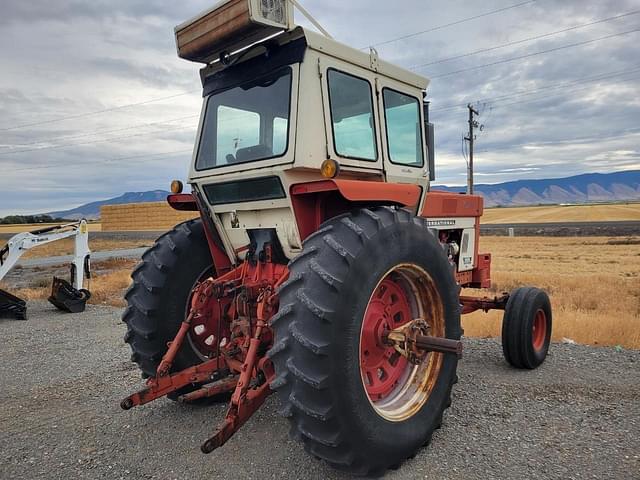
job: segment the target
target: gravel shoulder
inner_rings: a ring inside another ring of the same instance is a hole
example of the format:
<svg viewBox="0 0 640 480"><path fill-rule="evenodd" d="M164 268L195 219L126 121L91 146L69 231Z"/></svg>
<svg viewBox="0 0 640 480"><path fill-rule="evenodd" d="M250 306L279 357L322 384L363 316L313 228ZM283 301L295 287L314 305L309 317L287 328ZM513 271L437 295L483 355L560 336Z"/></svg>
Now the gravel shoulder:
<svg viewBox="0 0 640 480"><path fill-rule="evenodd" d="M225 404L202 407L180 405L164 399L128 412L119 409L119 400L143 384L136 367L129 362L130 351L122 341L124 330L118 308L90 306L84 314L62 315L45 302L30 302L28 322L0 320L0 404L0 479L132 479L293 478L320 479L347 478L307 455L299 444L288 439L286 421L278 416L275 395L222 449L204 457L198 448L224 415ZM384 478L393 479L468 479L583 478L640 479L640 351L618 351L614 349L554 344L547 362L535 372L520 372L506 367L498 340L467 340L452 405L431 445Z"/></svg>

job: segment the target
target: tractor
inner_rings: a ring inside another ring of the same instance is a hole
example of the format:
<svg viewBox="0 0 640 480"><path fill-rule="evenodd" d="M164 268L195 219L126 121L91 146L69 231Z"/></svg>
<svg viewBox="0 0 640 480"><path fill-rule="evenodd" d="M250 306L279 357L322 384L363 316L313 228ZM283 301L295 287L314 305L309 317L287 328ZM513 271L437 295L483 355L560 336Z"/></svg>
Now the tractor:
<svg viewBox="0 0 640 480"><path fill-rule="evenodd" d="M495 297L462 296L463 288L489 289L491 256L479 250L480 219L484 209L482 196L437 191L429 186L435 178L434 132L425 99L428 79L382 60L373 48L368 53L343 45L326 35L295 25L292 8L308 13L293 0L225 0L175 29L178 56L202 64L203 106L189 177L190 193L183 193L183 183L174 180L167 202L175 209L200 214L159 237L133 272L123 319L127 327L125 338L147 384L120 403L125 411L165 396L178 402L230 401L224 421L200 447L207 454L224 445L274 391L292 432L310 454L354 475L383 475L428 444L449 405L462 349L461 315L479 310L504 309L502 341L505 360L515 368L534 369L545 360L550 342L552 319L549 297L538 288L526 287Z"/></svg>

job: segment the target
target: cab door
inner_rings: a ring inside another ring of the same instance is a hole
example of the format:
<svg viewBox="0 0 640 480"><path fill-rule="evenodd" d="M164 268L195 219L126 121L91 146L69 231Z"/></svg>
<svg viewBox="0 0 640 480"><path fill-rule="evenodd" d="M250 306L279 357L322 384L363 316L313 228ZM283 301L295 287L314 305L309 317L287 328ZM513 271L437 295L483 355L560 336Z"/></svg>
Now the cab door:
<svg viewBox="0 0 640 480"><path fill-rule="evenodd" d="M416 184L422 187L423 195L427 192L429 182L422 102L422 92L416 88L409 87L404 84L383 77L379 77L376 82L376 87L380 117L379 121L382 139L383 165L387 182Z"/></svg>

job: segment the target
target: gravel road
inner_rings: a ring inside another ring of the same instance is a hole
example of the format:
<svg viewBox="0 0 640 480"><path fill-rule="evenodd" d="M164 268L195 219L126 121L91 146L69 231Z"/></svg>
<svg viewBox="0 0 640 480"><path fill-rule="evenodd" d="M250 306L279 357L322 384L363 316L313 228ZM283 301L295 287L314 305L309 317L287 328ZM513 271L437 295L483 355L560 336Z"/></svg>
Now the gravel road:
<svg viewBox="0 0 640 480"><path fill-rule="evenodd" d="M92 306L83 314L63 315L46 303L30 303L30 319L26 322L0 320L0 478L5 479L250 479L347 479L305 453L300 445L288 439L286 421L277 415L277 400L274 396L224 448L205 457L198 448L224 414L224 405L201 407L180 405L164 399L128 412L120 411L119 400L143 384L129 357L129 351L122 341L124 330L118 309ZM584 478L640 479L640 352L570 345L552 345L552 354L539 370L526 373L506 367L497 340L468 340L452 405L431 445L385 479L561 479Z"/></svg>

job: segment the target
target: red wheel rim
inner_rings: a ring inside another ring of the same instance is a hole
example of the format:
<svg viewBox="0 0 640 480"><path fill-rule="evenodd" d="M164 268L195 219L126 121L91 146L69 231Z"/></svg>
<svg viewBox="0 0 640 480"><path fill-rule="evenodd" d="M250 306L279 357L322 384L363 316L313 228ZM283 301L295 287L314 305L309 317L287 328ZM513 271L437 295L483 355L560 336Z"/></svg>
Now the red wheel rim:
<svg viewBox="0 0 640 480"><path fill-rule="evenodd" d="M390 270L382 278L373 291L363 317L360 337L359 352L360 371L364 390L375 412L387 420L395 422L403 421L418 413L428 399L436 383L443 361L443 355L439 353L430 353L418 364L413 364L392 346L385 342L386 333L419 318L427 324L430 335L444 337L445 332L444 311L442 301L434 281L424 269L414 264L400 264Z"/></svg>
<svg viewBox="0 0 640 480"><path fill-rule="evenodd" d="M543 309L539 309L536 313L534 319L532 327L532 342L534 350L541 351L545 345L547 333L547 324L546 315Z"/></svg>
<svg viewBox="0 0 640 480"><path fill-rule="evenodd" d="M408 361L391 346L385 344L383 340L384 333L406 324L412 320L412 315L409 303L403 290L393 279L387 277L376 289L370 301L363 321L360 353L361 373L364 380L367 393L372 400L381 400L387 397L398 384L401 378L405 373Z"/></svg>
<svg viewBox="0 0 640 480"><path fill-rule="evenodd" d="M229 331L225 321L223 323L224 312L232 301L228 299L216 299L212 298L207 305L206 311L204 316L193 321L189 331L188 338L191 344L195 349L197 354L203 359L208 359L216 356L219 350L218 346L223 339L229 337Z"/></svg>
<svg viewBox="0 0 640 480"><path fill-rule="evenodd" d="M211 296L206 306L204 316L193 321L188 333L187 338L197 356L204 360L212 358L218 354L220 342L225 338L229 338L230 334L227 322L224 322L224 317L232 302L229 298L218 299ZM213 268L209 267L202 273L192 287L192 292L188 297L185 312L185 318L188 314L190 309L193 290L197 284L215 274Z"/></svg>

